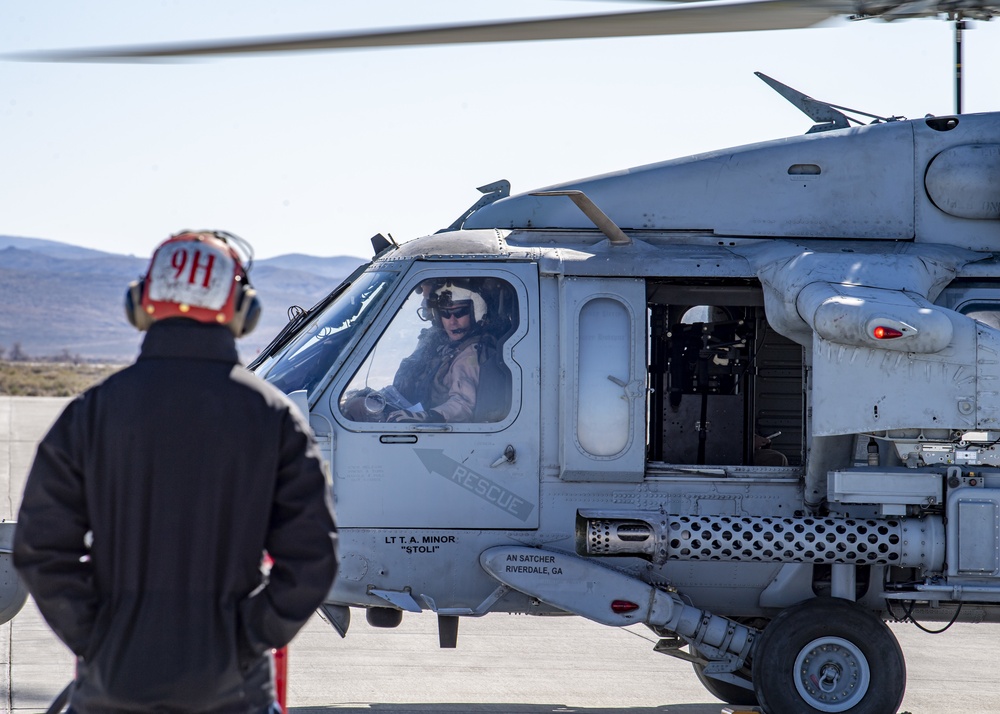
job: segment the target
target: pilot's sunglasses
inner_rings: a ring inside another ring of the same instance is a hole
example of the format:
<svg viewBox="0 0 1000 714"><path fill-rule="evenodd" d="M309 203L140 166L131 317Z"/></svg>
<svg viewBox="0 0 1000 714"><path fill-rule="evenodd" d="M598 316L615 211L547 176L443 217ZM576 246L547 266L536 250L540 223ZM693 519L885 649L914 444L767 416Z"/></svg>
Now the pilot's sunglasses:
<svg viewBox="0 0 1000 714"><path fill-rule="evenodd" d="M467 306L450 309L439 309L439 313L443 319L461 318L469 315L471 309Z"/></svg>

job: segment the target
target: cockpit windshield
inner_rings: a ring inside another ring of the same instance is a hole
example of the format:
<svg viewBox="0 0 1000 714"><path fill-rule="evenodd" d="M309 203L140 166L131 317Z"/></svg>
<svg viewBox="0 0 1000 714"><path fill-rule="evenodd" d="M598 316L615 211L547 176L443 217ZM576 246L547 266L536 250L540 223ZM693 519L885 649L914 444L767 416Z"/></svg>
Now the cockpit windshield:
<svg viewBox="0 0 1000 714"><path fill-rule="evenodd" d="M258 375L286 393L298 390L312 391L320 382L365 320L365 316L384 298L398 274L388 271L372 271L361 274L356 281L315 317L304 325L297 335L275 356L270 366L264 365Z"/></svg>

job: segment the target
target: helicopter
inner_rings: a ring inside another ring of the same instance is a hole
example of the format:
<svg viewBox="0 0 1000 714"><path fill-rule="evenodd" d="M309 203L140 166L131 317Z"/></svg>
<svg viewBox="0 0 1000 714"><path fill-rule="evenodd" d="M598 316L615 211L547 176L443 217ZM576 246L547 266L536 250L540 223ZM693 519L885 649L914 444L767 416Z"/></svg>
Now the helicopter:
<svg viewBox="0 0 1000 714"><path fill-rule="evenodd" d="M760 77L816 122L804 135L675 159L517 194L505 180L481 186L482 197L440 232L401 243L380 234L371 239L375 256L311 309L301 309L249 367L290 395L308 417L329 469L340 530L342 569L321 611L336 631L346 637L354 609L376 627L395 628L405 612L437 614L441 647L456 647L460 618L499 613L577 615L614 628L642 624L657 635L656 651L689 661L708 692L733 705L758 705L766 712L895 713L905 693L905 661L886 620L945 623L1000 620L1000 113L851 119L854 112ZM473 41L803 27L842 13L881 19L945 15L956 23L956 49L965 19L989 20L1000 8L983 2L758 2L681 3L653 11L553 20L77 53L56 59L114 59ZM467 356L463 383L453 380L446 352ZM448 385L449 407L426 384ZM464 320L455 340L447 332Z"/></svg>

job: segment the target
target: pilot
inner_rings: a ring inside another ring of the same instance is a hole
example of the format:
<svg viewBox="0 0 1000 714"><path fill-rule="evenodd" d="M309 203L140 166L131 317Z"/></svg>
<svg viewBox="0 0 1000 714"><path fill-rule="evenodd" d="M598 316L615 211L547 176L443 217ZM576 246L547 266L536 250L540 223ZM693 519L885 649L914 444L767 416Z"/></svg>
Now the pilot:
<svg viewBox="0 0 1000 714"><path fill-rule="evenodd" d="M489 317L486 303L473 280L451 279L439 285L424 284L425 303L421 315L432 322L432 327L421 333L416 351L401 362L392 384L416 409L400 409L390 412L387 417L388 422L471 422L476 405L481 363L495 347L495 341L485 330Z"/></svg>
<svg viewBox="0 0 1000 714"><path fill-rule="evenodd" d="M256 714L277 711L270 649L285 647L327 595L337 569L335 520L319 454L307 423L287 397L240 366L234 339L252 330L261 310L237 248L249 256L249 246L229 233L181 233L157 248L144 279L132 283L126 293L126 314L145 335L137 361L70 402L39 445L23 495L13 547L14 562L48 624L78 658L69 697L70 712L113 714L142 711ZM266 578L261 568L265 550L273 564Z"/></svg>

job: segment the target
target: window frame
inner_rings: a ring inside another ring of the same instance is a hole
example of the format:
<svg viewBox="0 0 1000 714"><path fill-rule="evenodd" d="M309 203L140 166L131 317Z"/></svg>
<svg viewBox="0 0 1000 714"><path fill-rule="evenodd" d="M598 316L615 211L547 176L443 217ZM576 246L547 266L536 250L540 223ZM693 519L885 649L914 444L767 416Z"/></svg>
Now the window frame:
<svg viewBox="0 0 1000 714"><path fill-rule="evenodd" d="M489 266L476 262L426 262L420 261L397 280L393 291L382 304L381 311L362 342L358 344L352 357L341 366L340 374L333 384L329 397L331 413L339 425L352 432L414 433L419 432L491 433L504 430L518 417L523 403L524 368L513 359L513 349L529 331L529 292L522 275L506 267ZM517 326L499 347L501 357L511 376L511 399L509 412L502 420L491 422L405 423L353 421L341 411L341 399L394 323L417 286L426 279L459 278L491 278L504 281L510 286L516 298L519 318Z"/></svg>

